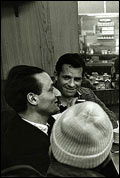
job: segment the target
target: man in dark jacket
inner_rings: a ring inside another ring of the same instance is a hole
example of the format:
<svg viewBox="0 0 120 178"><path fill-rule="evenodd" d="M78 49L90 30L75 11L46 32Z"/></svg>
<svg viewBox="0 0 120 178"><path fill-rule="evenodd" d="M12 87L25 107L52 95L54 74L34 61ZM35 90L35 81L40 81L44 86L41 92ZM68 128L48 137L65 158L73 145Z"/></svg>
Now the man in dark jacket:
<svg viewBox="0 0 120 178"><path fill-rule="evenodd" d="M54 82L56 87L61 93L62 94L60 98L60 108L61 112L65 110L67 108L77 103L85 101L92 101L98 103L104 110L108 115L111 121L114 128L118 127L117 123L117 119L114 113L108 109L105 105L95 94L90 88L86 88L81 86L85 71L85 63L83 58L80 54L76 53L66 53L59 58L56 64L55 69Z"/></svg>
<svg viewBox="0 0 120 178"><path fill-rule="evenodd" d="M58 102L57 97L60 96L60 92L53 86L53 83L50 77L45 71L41 69L36 67L23 65L19 65L12 68L9 73L6 81L5 90L5 98L9 106L13 108L15 112L12 116L8 116L8 118L3 118L2 125L2 144L1 149L2 163L1 168L4 169L11 166L23 164L25 165L29 165L41 172L42 174L46 174L47 169L49 165L49 160L48 151L50 143L49 140L48 127L52 128L52 124L54 123L54 120L51 120L51 114L54 114L59 111Z"/></svg>

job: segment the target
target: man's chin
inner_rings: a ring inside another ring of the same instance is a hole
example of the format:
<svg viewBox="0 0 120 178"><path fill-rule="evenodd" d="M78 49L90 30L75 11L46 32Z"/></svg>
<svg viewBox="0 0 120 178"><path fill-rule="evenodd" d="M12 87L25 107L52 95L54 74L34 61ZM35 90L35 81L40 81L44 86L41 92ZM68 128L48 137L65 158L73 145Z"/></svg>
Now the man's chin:
<svg viewBox="0 0 120 178"><path fill-rule="evenodd" d="M69 97L74 97L75 93L66 93L62 96Z"/></svg>
<svg viewBox="0 0 120 178"><path fill-rule="evenodd" d="M56 110L54 110L52 114L56 114L59 113L60 109L61 108L57 107Z"/></svg>

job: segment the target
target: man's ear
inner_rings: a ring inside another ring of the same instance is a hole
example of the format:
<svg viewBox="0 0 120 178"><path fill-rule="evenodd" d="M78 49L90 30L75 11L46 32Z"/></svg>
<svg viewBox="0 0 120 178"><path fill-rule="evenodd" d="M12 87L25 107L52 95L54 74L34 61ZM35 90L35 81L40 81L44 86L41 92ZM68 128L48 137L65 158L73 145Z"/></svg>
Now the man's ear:
<svg viewBox="0 0 120 178"><path fill-rule="evenodd" d="M31 92L27 94L27 99L29 103L33 105L37 105L38 103L38 99L36 95L33 93Z"/></svg>

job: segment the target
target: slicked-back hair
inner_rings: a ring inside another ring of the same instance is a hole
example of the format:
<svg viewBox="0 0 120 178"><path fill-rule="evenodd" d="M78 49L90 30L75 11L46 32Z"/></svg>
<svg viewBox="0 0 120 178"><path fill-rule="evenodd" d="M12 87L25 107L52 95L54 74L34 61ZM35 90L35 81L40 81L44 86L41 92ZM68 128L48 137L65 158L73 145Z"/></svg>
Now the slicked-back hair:
<svg viewBox="0 0 120 178"><path fill-rule="evenodd" d="M58 76L60 73L61 73L63 65L66 64L70 64L72 67L77 68L82 67L83 69L83 75L85 71L85 62L83 56L78 53L67 53L63 55L58 59L58 60L56 64L55 69L57 73Z"/></svg>
<svg viewBox="0 0 120 178"><path fill-rule="evenodd" d="M46 72L42 69L37 67L24 65L20 65L12 67L8 74L5 85L5 88L4 93L6 101L10 107L11 107L17 112L21 112L26 110L27 108L27 95L29 92L33 92L35 94L40 94L42 89L42 85L38 84L37 81L34 76L36 74Z"/></svg>

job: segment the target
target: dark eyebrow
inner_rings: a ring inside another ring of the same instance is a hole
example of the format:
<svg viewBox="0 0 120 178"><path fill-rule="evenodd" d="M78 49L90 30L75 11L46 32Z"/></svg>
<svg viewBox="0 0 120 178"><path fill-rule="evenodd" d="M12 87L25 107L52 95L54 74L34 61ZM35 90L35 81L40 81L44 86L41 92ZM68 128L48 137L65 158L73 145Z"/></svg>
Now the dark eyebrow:
<svg viewBox="0 0 120 178"><path fill-rule="evenodd" d="M64 77L71 77L71 76L66 74L64 75L62 76Z"/></svg>
<svg viewBox="0 0 120 178"><path fill-rule="evenodd" d="M75 79L82 79L82 77L75 77Z"/></svg>

